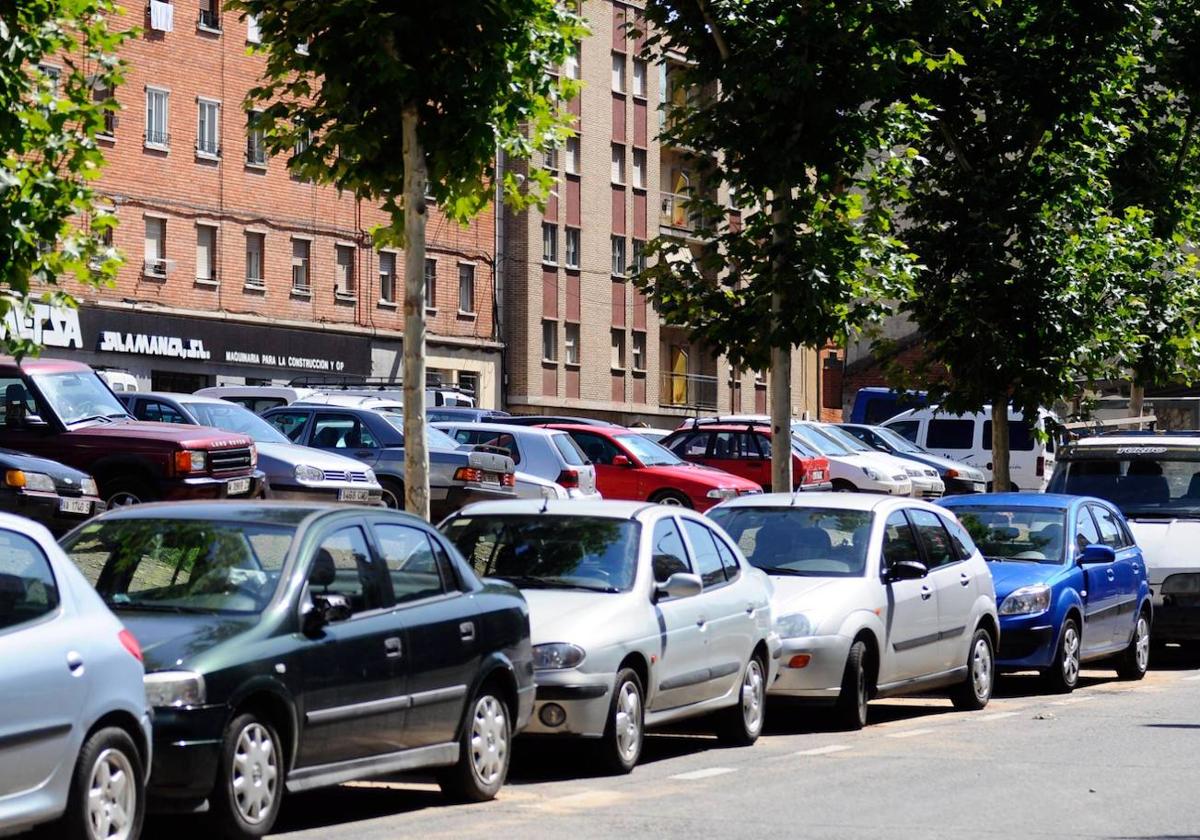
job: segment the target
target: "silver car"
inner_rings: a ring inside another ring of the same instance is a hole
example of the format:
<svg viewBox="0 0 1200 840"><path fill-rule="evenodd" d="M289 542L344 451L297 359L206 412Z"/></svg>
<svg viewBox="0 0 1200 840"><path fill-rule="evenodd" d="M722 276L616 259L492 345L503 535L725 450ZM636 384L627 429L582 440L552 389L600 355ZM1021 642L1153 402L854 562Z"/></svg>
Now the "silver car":
<svg viewBox="0 0 1200 840"><path fill-rule="evenodd" d="M568 432L495 423L475 423L459 421L433 423L434 427L443 431L457 442L466 445L492 445L508 450L518 471L535 475L564 486L570 498L598 500L602 497L596 490L596 470Z"/></svg>
<svg viewBox="0 0 1200 840"><path fill-rule="evenodd" d="M0 513L0 660L5 688L0 693L0 835L58 820L51 837L85 837L91 840L137 840L145 813L145 785L151 764L150 718L147 711L140 646L66 557L45 528L26 519Z"/></svg>
<svg viewBox="0 0 1200 840"><path fill-rule="evenodd" d="M763 728L765 692L776 676L781 643L771 627L770 579L749 565L723 531L689 509L632 502L519 501L472 504L442 523L441 528L479 573L506 580L520 587L529 605L538 694L529 733L596 738L600 764L614 772L629 772L639 762L645 728L715 712L718 735L729 744L753 744Z"/></svg>
<svg viewBox="0 0 1200 840"><path fill-rule="evenodd" d="M770 575L775 583L773 610L783 649L779 679L770 687L773 693L834 703L839 722L847 729L864 727L870 698L945 690L959 709L974 710L986 707L993 690L999 626L993 583L987 564L958 520L948 510L923 501L854 494L819 493L797 495L776 494L733 500L711 509L707 515L730 535L753 565Z"/></svg>

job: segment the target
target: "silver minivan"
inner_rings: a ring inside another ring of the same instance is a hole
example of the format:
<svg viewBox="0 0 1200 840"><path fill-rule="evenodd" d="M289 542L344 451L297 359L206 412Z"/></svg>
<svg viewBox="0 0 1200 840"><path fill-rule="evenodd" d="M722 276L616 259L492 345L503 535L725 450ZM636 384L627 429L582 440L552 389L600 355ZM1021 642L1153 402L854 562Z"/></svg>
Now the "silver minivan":
<svg viewBox="0 0 1200 840"><path fill-rule="evenodd" d="M509 451L517 470L557 483L565 489L569 498L596 500L602 498L596 488L595 469L569 433L563 431L495 423L441 422L432 424L462 445L488 445L500 447Z"/></svg>

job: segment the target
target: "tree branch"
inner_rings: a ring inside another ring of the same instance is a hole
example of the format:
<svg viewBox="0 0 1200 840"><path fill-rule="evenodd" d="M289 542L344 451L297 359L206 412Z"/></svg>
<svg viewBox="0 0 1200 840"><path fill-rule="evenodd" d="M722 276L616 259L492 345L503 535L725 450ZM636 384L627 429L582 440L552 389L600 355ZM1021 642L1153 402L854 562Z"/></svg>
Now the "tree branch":
<svg viewBox="0 0 1200 840"><path fill-rule="evenodd" d="M954 156L960 167L966 173L973 173L973 167L966 157L957 141L944 121L940 119L937 122L939 130Z"/></svg>
<svg viewBox="0 0 1200 840"><path fill-rule="evenodd" d="M723 62L729 61L731 54L728 44L721 29L712 15L709 6L708 0L695 0L705 24L709 27L714 43Z"/></svg>

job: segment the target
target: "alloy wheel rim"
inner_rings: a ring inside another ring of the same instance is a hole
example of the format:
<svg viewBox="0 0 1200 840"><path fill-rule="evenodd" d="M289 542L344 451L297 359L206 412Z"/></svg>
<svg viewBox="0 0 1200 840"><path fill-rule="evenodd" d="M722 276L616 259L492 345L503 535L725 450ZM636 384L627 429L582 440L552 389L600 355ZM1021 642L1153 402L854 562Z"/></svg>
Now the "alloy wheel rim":
<svg viewBox="0 0 1200 840"><path fill-rule="evenodd" d="M381 497L385 507L392 509L399 509L402 507L400 500L394 492L384 487L381 493Z"/></svg>
<svg viewBox="0 0 1200 840"><path fill-rule="evenodd" d="M138 806L138 795L136 775L128 757L119 750L108 748L101 752L93 765L89 781L87 803L88 827L91 840L128 840L132 833Z"/></svg>
<svg viewBox="0 0 1200 840"><path fill-rule="evenodd" d="M470 746L472 766L477 778L485 785L490 786L500 779L505 769L508 753L508 733L506 713L503 705L495 696L487 695L477 701L472 720Z"/></svg>
<svg viewBox="0 0 1200 840"><path fill-rule="evenodd" d="M671 494L660 499L660 504L668 506L683 506L681 501L676 497Z"/></svg>
<svg viewBox="0 0 1200 840"><path fill-rule="evenodd" d="M236 807L242 819L253 826L262 823L269 815L276 800L278 773L278 754L271 735L263 725L256 722L245 726L239 735L234 753L231 782Z"/></svg>
<svg viewBox="0 0 1200 840"><path fill-rule="evenodd" d="M756 734L762 726L764 683L761 667L757 659L751 659L746 669L742 687L742 697L743 717L747 733Z"/></svg>
<svg viewBox="0 0 1200 840"><path fill-rule="evenodd" d="M992 667L990 649L985 639L979 639L976 643L972 659L972 681L976 696L980 700L985 700L990 696Z"/></svg>
<svg viewBox="0 0 1200 840"><path fill-rule="evenodd" d="M1074 685L1078 678L1080 670L1079 656L1080 652L1080 642L1078 634L1073 626L1068 626L1064 632L1063 647L1063 660L1062 665L1064 681L1069 685Z"/></svg>
<svg viewBox="0 0 1200 840"><path fill-rule="evenodd" d="M1139 615L1135 630L1136 636L1135 643L1136 645L1135 650L1136 662L1139 670L1144 671L1148 668L1150 649L1150 637L1146 620L1144 615Z"/></svg>
<svg viewBox="0 0 1200 840"><path fill-rule="evenodd" d="M636 757L640 748L642 736L641 729L641 699L636 686L631 682L627 682L622 685L617 701L614 725L617 743L617 749L623 761L630 762Z"/></svg>
<svg viewBox="0 0 1200 840"><path fill-rule="evenodd" d="M108 507L113 508L135 505L141 503L141 499L131 492L125 491L114 494L108 501Z"/></svg>

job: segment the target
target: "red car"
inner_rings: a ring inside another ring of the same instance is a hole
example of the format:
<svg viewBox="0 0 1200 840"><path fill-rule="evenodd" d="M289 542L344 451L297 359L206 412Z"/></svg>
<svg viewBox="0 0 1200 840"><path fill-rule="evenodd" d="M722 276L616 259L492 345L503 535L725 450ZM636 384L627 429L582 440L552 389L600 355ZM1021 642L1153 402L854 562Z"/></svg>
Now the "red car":
<svg viewBox="0 0 1200 840"><path fill-rule="evenodd" d="M716 468L752 480L768 492L771 488L771 437L769 427L761 424L707 422L701 421L693 425L677 430L662 440L661 444L686 461ZM802 442L792 439L793 490L812 491L832 489L828 461L824 456L803 448Z"/></svg>
<svg viewBox="0 0 1200 840"><path fill-rule="evenodd" d="M683 461L670 451L631 430L623 428L560 424L553 424L546 427L567 431L595 466L597 488L605 499L636 500L684 506L703 511L725 500L762 491L757 483L723 471Z"/></svg>

